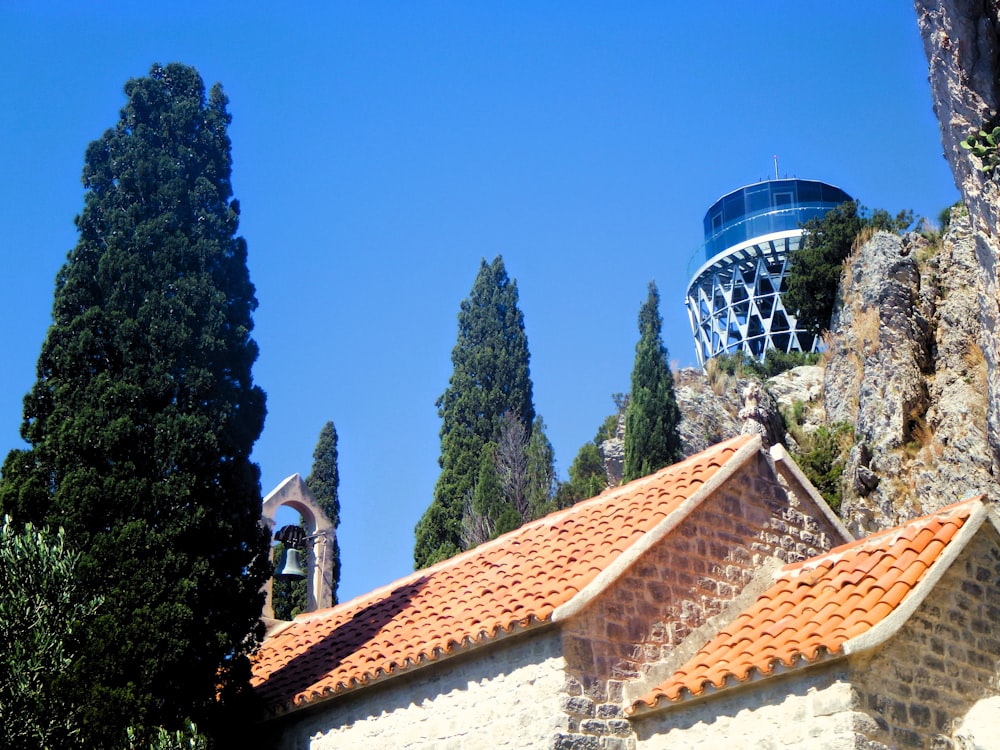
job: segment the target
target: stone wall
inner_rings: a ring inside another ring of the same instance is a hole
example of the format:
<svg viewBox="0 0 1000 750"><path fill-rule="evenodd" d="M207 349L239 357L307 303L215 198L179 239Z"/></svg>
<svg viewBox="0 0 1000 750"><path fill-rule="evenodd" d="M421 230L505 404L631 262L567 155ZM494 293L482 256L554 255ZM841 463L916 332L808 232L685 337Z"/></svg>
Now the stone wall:
<svg viewBox="0 0 1000 750"><path fill-rule="evenodd" d="M846 750L858 747L859 731L871 720L853 708L853 690L844 680L845 662L796 672L791 675L737 688L706 701L688 703L639 717L634 720L637 735L636 750L671 750L675 748L755 748L771 750Z"/></svg>
<svg viewBox="0 0 1000 750"><path fill-rule="evenodd" d="M554 628L514 637L508 642L443 661L440 665L422 668L412 676L403 676L345 698L333 700L301 715L294 714L279 722L280 750L327 750L346 748L368 750L408 748L412 750L508 750L552 747L554 737L567 728L561 697L564 676L558 633Z"/></svg>
<svg viewBox="0 0 1000 750"><path fill-rule="evenodd" d="M960 720L979 699L997 693L1000 670L1000 537L987 522L958 557L928 597L901 629L872 659L852 657L852 671L859 694L860 709L872 716L868 748L933 748L939 750L955 747L950 740Z"/></svg>
<svg viewBox="0 0 1000 750"><path fill-rule="evenodd" d="M632 748L629 727L622 714L624 685L641 678L653 665L667 660L690 634L724 611L752 580L762 565L771 558L785 563L816 555L844 541L835 526L785 492L767 457L760 452L654 547L646 553L604 594L564 626L564 650L567 666L566 703L569 722L562 748Z"/></svg>

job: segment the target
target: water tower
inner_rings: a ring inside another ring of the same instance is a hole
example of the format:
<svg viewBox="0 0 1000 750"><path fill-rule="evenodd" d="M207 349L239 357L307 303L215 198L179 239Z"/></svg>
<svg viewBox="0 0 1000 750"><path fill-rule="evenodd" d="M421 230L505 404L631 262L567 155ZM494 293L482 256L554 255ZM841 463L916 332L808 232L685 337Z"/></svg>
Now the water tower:
<svg viewBox="0 0 1000 750"><path fill-rule="evenodd" d="M818 342L813 334L798 327L795 318L783 307L781 295L786 289L789 257L802 243L802 224L813 218L821 217L836 206L853 199L843 190L819 181L795 179L773 179L745 186L724 195L710 207L704 218L704 243L692 260L688 270L690 279L686 299L699 365L704 366L708 359L721 354L742 352L761 360L769 348L785 352L814 350Z"/></svg>

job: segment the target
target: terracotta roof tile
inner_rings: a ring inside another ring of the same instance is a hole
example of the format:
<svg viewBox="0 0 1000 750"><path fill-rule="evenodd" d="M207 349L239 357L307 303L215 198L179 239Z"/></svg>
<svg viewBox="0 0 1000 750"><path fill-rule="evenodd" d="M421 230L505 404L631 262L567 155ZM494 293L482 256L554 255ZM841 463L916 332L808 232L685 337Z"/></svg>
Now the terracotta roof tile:
<svg viewBox="0 0 1000 750"><path fill-rule="evenodd" d="M265 641L254 661L252 683L259 696L276 714L287 711L518 630L550 622L554 611L575 596L618 557L668 516L753 439L744 436L721 444L664 470L530 523L506 535L339 606L299 616L292 624Z"/></svg>
<svg viewBox="0 0 1000 750"><path fill-rule="evenodd" d="M678 702L686 696L699 696L710 686L721 690L733 681L742 682L757 674L768 675L780 664L791 668L802 661L811 662L826 654L838 654L847 641L868 631L895 610L925 575L930 566L970 516L977 501L966 501L862 540L843 545L809 560L786 565L777 571L774 584L747 609L666 680L630 705L628 713L655 707L663 700Z"/></svg>

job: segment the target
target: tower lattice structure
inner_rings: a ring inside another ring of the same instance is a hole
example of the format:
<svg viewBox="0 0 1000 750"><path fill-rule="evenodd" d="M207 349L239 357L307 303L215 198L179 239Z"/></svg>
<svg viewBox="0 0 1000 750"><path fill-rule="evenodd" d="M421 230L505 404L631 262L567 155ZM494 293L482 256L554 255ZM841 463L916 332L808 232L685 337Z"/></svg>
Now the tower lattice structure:
<svg viewBox="0 0 1000 750"><path fill-rule="evenodd" d="M811 219L822 217L835 206L853 199L841 189L819 181L795 179L775 179L744 186L723 196L710 207L704 218L704 243L692 259L686 303L700 366L719 354L742 352L760 360L770 348L785 352L815 350L819 342L814 334L799 327L793 314L784 307L781 297L786 288L790 254L799 248L803 240L802 225Z"/></svg>

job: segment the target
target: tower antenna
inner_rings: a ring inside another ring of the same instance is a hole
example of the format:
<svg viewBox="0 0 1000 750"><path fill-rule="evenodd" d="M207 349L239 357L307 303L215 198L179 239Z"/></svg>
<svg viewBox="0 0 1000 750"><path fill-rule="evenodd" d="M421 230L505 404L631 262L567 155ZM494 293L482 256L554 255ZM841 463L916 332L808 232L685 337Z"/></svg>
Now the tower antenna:
<svg viewBox="0 0 1000 750"><path fill-rule="evenodd" d="M775 180L779 179L778 161L778 157L777 155L773 155L774 166L775 174Z"/></svg>

